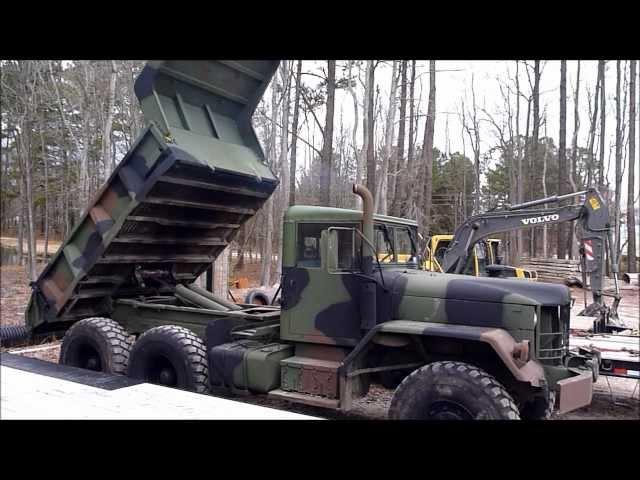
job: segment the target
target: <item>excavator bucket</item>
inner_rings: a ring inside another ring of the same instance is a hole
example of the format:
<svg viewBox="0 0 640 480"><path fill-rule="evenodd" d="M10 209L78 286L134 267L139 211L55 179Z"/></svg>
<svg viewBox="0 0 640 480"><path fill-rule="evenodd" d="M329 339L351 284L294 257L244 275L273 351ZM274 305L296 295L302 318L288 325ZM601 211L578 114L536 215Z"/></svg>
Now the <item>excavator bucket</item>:
<svg viewBox="0 0 640 480"><path fill-rule="evenodd" d="M251 123L251 117L278 66L278 61L152 61L147 63L135 82L135 90L148 125L90 204L79 222L32 286L33 290L26 312L26 325L32 334L64 330L76 319L109 314L112 299L142 295L155 295L173 291L178 283L190 283L203 273L235 236L241 226L257 212L275 190L278 181L268 165Z"/></svg>

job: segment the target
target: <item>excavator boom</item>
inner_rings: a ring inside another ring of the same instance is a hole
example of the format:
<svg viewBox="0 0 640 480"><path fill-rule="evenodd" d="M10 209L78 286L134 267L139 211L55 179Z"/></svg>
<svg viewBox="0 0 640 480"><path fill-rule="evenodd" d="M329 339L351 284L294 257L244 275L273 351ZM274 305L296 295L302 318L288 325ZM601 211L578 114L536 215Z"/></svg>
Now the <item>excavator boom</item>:
<svg viewBox="0 0 640 480"><path fill-rule="evenodd" d="M583 275L589 275L593 301L586 309L590 314L599 313L601 320L595 329L601 331L612 328L617 328L617 306L620 300L618 284L618 269L617 256L611 247L612 241L608 206L598 191L594 189L558 196L557 195L512 206L504 210L492 211L471 217L456 229L453 240L445 253L442 265L443 271L447 273L461 273L473 251L474 245L483 239L498 233L576 220L582 225L581 252L583 264ZM607 308L603 299L605 263L605 252L607 252L615 284L614 304ZM584 195L584 200L581 204L562 206L551 208L530 208L557 202Z"/></svg>

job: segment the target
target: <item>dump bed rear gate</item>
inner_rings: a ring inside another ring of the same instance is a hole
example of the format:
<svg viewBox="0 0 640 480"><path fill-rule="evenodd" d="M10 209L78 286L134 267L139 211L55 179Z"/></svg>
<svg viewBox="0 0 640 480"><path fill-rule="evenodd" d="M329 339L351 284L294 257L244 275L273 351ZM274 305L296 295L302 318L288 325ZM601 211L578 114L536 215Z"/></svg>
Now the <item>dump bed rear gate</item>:
<svg viewBox="0 0 640 480"><path fill-rule="evenodd" d="M59 329L58 323L109 313L112 298L159 294L171 291L176 282L191 283L209 266L236 235L241 225L253 216L275 190L278 181L268 166L251 124L251 117L279 62L271 61L154 61L147 64L136 81L136 92L149 125L120 163L69 236L34 284L34 290L27 312L27 325L37 332Z"/></svg>

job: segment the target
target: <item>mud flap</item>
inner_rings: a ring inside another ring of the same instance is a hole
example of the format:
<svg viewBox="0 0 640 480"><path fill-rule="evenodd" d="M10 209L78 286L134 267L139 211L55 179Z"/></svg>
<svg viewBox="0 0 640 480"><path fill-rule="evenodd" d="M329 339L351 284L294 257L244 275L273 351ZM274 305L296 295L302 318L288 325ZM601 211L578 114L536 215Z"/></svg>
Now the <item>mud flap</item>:
<svg viewBox="0 0 640 480"><path fill-rule="evenodd" d="M587 372L573 377L561 380L557 382L557 392L559 404L558 413L563 414L591 404L593 389L593 376L591 372Z"/></svg>

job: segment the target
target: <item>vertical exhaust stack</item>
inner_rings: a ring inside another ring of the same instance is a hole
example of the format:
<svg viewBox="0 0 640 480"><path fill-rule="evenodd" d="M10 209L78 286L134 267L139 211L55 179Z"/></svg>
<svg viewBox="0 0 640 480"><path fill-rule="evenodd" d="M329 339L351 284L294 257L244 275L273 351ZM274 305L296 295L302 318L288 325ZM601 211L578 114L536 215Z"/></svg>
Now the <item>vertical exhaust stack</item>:
<svg viewBox="0 0 640 480"><path fill-rule="evenodd" d="M361 197L363 206L363 234L366 240L363 250L362 269L364 274L373 277L373 261L376 254L374 246L374 227L373 223L374 207L374 203L372 194L365 186L358 184L353 184L353 193ZM374 328L377 323L377 284L372 277L370 281L364 281L360 285L359 311L361 324L361 328L366 331Z"/></svg>
<svg viewBox="0 0 640 480"><path fill-rule="evenodd" d="M372 194L365 186L358 184L353 184L353 193L361 197L363 204L363 234L370 244L365 246L364 252L369 251L368 256L365 252L363 256L363 270L366 275L371 275L373 271L373 257L376 253L372 247L374 239L373 217L374 211L374 202Z"/></svg>

